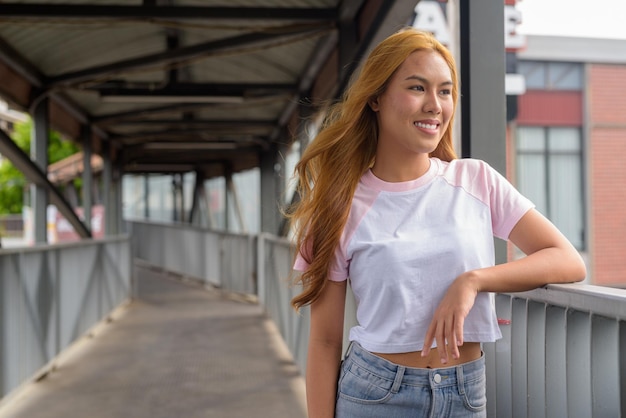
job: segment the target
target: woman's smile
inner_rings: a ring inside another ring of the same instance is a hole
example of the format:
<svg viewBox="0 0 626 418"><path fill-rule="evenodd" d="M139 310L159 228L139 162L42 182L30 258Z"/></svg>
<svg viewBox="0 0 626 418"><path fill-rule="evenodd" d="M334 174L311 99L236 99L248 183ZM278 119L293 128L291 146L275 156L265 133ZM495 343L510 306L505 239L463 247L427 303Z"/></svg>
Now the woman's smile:
<svg viewBox="0 0 626 418"><path fill-rule="evenodd" d="M414 122L414 125L421 130L427 133L436 134L440 131L439 130L440 122L436 120L421 120L423 121L418 121Z"/></svg>

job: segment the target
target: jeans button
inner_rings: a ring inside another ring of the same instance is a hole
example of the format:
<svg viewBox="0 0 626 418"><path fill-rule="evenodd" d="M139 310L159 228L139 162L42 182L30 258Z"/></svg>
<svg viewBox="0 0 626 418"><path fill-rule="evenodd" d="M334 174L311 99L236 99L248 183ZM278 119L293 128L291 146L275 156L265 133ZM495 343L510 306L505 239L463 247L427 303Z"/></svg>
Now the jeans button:
<svg viewBox="0 0 626 418"><path fill-rule="evenodd" d="M435 374L433 377L435 383L439 384L441 382L442 378L440 374Z"/></svg>

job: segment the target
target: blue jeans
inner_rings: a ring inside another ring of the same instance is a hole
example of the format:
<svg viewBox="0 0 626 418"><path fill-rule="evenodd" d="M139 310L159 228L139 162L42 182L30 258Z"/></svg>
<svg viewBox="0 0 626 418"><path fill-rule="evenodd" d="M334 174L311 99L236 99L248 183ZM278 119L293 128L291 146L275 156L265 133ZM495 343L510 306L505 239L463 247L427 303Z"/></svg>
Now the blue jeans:
<svg viewBox="0 0 626 418"><path fill-rule="evenodd" d="M405 367L392 363L365 350L357 343L353 342L350 347L342 364L339 378L335 418L361 418L370 417L374 418L449 417L486 417L486 382L484 360L484 355L479 359L457 366L434 369Z"/></svg>

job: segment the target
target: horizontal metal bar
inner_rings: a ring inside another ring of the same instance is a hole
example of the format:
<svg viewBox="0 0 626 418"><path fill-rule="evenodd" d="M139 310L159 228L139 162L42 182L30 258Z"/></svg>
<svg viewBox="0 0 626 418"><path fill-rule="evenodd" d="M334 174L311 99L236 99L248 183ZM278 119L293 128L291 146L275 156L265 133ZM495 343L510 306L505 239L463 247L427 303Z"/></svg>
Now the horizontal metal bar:
<svg viewBox="0 0 626 418"><path fill-rule="evenodd" d="M511 294L512 297L520 297L542 302L551 305L565 307L591 313L598 315L621 320L626 320L626 290L622 289L582 284L555 284L530 291Z"/></svg>
<svg viewBox="0 0 626 418"><path fill-rule="evenodd" d="M161 88L157 88L147 83L143 83L139 86L134 82L132 86L128 86L123 82L110 82L98 85L88 87L103 94L107 94L164 95L239 95L283 92L292 92L297 90L297 85L293 83L179 83L169 84L165 87Z"/></svg>
<svg viewBox="0 0 626 418"><path fill-rule="evenodd" d="M135 6L60 4L33 4L3 3L0 9L0 17L44 20L71 19L82 19L86 18L102 20L117 19L121 20L136 19L142 20L159 19L187 19L192 20L207 19L260 20L303 20L307 21L336 19L338 11L334 8L304 8L250 7L213 7L191 6L163 6L149 5Z"/></svg>

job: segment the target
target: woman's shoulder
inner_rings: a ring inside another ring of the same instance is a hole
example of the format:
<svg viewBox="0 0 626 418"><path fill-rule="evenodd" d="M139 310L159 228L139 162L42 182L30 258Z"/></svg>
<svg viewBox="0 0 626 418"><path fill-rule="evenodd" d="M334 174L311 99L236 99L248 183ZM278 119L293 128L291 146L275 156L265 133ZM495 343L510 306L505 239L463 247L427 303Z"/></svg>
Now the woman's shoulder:
<svg viewBox="0 0 626 418"><path fill-rule="evenodd" d="M440 167L440 173L446 177L450 176L455 177L459 175L470 175L473 177L477 175L488 173L494 170L488 163L480 159L466 158L455 159L448 162L433 158Z"/></svg>
<svg viewBox="0 0 626 418"><path fill-rule="evenodd" d="M448 162L440 160L442 164L457 168L480 168L485 166L490 167L486 161L480 159L472 158L458 158L452 160Z"/></svg>

